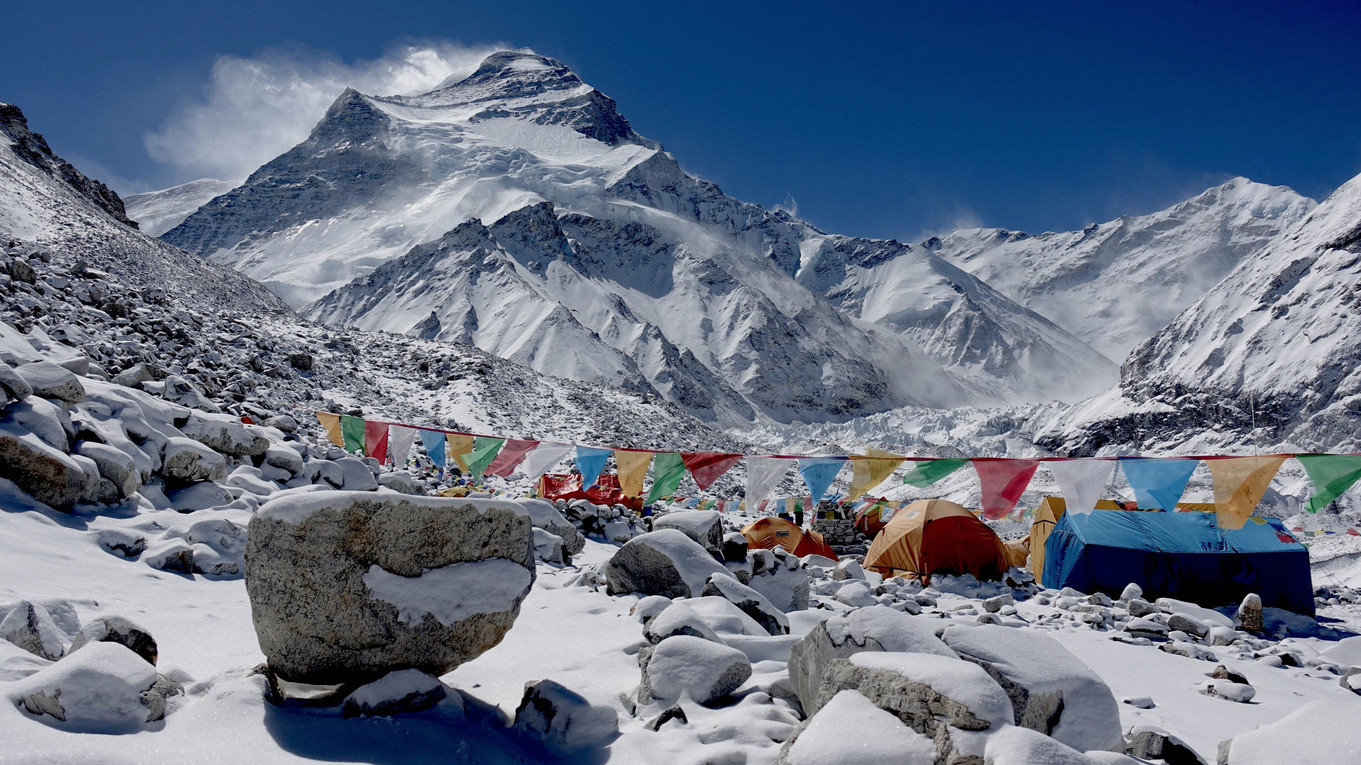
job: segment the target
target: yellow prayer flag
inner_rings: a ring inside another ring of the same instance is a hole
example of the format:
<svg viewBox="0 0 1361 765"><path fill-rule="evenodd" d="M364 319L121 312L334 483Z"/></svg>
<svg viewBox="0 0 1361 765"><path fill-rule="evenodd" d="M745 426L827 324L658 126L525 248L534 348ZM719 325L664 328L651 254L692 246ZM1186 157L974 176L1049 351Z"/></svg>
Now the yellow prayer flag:
<svg viewBox="0 0 1361 765"><path fill-rule="evenodd" d="M1215 505L1218 527L1225 529L1240 529L1252 514L1281 465L1289 455L1267 455L1263 456L1243 457L1205 460L1213 476Z"/></svg>
<svg viewBox="0 0 1361 765"><path fill-rule="evenodd" d="M448 455L452 457L460 471L465 474L471 473L465 458L474 452L474 436L465 434L446 433L445 437Z"/></svg>
<svg viewBox="0 0 1361 765"><path fill-rule="evenodd" d="M866 450L866 457L852 457L853 473L848 498L853 500L882 483L905 461L904 457L888 452L872 448Z"/></svg>
<svg viewBox="0 0 1361 765"><path fill-rule="evenodd" d="M318 411L315 413L319 422L325 430L329 441L335 445L343 448L344 444L340 419L340 415L332 413Z"/></svg>
<svg viewBox="0 0 1361 765"><path fill-rule="evenodd" d="M644 483L647 471L654 454L648 451L637 451L615 450L614 455L616 462L621 489L626 496L637 497L642 496Z"/></svg>

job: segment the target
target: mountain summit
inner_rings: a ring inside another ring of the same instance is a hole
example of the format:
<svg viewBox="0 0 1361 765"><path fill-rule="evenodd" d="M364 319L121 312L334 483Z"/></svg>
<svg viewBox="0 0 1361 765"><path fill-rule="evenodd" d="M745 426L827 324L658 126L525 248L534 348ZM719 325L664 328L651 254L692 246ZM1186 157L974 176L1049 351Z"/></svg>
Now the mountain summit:
<svg viewBox="0 0 1361 765"><path fill-rule="evenodd" d="M828 235L790 215L730 198L716 184L691 176L660 145L636 134L612 101L555 59L505 50L489 56L476 70L416 96L371 96L349 89L336 100L305 141L258 169L243 185L207 203L162 237L177 246L248 273L319 321L470 343L544 372L661 395L703 418L722 421L842 419L907 405L940 406L1081 397L1115 381L1115 365L1072 335L926 250L894 242ZM869 251L894 259L913 279L891 291L860 290L855 271Z"/></svg>

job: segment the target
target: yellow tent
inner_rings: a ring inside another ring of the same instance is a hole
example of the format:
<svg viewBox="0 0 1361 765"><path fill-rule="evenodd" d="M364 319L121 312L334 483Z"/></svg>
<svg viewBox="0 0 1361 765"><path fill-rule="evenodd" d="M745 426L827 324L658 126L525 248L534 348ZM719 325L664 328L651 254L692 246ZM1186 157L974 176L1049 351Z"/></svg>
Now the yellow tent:
<svg viewBox="0 0 1361 765"><path fill-rule="evenodd" d="M923 577L937 573L958 575L968 573L982 580L998 579L1008 569L1008 558L1001 541L989 527L962 506L941 499L928 499L915 502L898 511L873 541L863 563L865 567L887 575L905 574L915 577Z"/></svg>
<svg viewBox="0 0 1361 765"><path fill-rule="evenodd" d="M1048 537L1058 520L1066 512L1066 502L1064 498L1056 496L1045 496L1036 511L1029 535L1030 569L1038 582L1042 580L1045 552L1045 545ZM1125 509L1113 500L1100 500L1095 504L1095 509L1110 510L1120 510Z"/></svg>
<svg viewBox="0 0 1361 765"><path fill-rule="evenodd" d="M837 561L837 556L820 533L810 530L806 530L786 520L776 517L763 517L743 528L740 532L746 537L750 549L772 549L778 545L799 558L814 553Z"/></svg>

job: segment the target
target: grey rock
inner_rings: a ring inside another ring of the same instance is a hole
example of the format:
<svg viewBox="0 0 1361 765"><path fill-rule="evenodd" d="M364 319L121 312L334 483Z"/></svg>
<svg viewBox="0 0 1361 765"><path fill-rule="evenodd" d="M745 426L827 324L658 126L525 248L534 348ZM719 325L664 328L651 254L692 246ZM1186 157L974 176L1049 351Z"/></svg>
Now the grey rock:
<svg viewBox="0 0 1361 765"><path fill-rule="evenodd" d="M283 470L294 476L303 473L304 467L302 456L295 450L287 446L279 444L270 444L263 455L263 464Z"/></svg>
<svg viewBox="0 0 1361 765"><path fill-rule="evenodd" d="M520 501L529 512L533 526L558 536L563 540L564 550L569 556L580 553L585 545L585 538L573 523L567 520L553 504L541 499L525 499Z"/></svg>
<svg viewBox="0 0 1361 765"><path fill-rule="evenodd" d="M216 451L229 456L239 457L264 455L268 450L271 442L254 427L246 425L233 415L223 415L194 411L190 415L187 421L180 429L184 435L205 445Z"/></svg>
<svg viewBox="0 0 1361 765"><path fill-rule="evenodd" d="M759 624L771 635L782 635L790 632L788 617L759 592L743 584L734 577L721 574L711 574L701 594L705 596L715 596L722 597L735 605Z"/></svg>
<svg viewBox="0 0 1361 765"><path fill-rule="evenodd" d="M699 613L682 601L676 601L645 622L644 637L651 643L655 645L672 636L683 635L721 643L714 630Z"/></svg>
<svg viewBox="0 0 1361 765"><path fill-rule="evenodd" d="M0 622L0 637L29 652L44 659L55 661L61 658L65 652L64 641L60 630L45 607L26 601L19 601Z"/></svg>
<svg viewBox="0 0 1361 765"><path fill-rule="evenodd" d="M169 480L181 482L217 481L226 479L227 466L225 457L210 447L194 439L176 436L167 439L162 451L162 463L161 472Z"/></svg>
<svg viewBox="0 0 1361 765"><path fill-rule="evenodd" d="M76 375L59 365L48 361L38 361L19 366L14 371L31 387L33 394L46 398L59 400L69 404L81 403L85 396L85 389Z"/></svg>
<svg viewBox="0 0 1361 765"><path fill-rule="evenodd" d="M100 546L107 551L128 559L135 559L146 550L147 541L144 536L123 529L107 528L97 531L97 539Z"/></svg>
<svg viewBox="0 0 1361 765"><path fill-rule="evenodd" d="M147 554L143 561L148 565L158 570L187 575L192 575L195 571L194 553L189 545L181 541L175 540Z"/></svg>
<svg viewBox="0 0 1361 765"><path fill-rule="evenodd" d="M1006 692L1012 703L1016 724L1040 732L1080 751L1117 749L1123 743L1118 706L1112 693L1101 678L1054 639L1041 633L998 626L949 626L940 638L962 658L979 664ZM1035 656L1045 656L1044 666L1036 666Z"/></svg>
<svg viewBox="0 0 1361 765"><path fill-rule="evenodd" d="M723 528L720 514L716 511L678 510L656 518L653 526L654 530L673 528L681 531L699 544L711 554L720 558L724 555Z"/></svg>
<svg viewBox="0 0 1361 765"><path fill-rule="evenodd" d="M1242 628L1248 632L1261 633L1264 627L1261 597L1253 592L1245 595L1235 615L1241 624Z"/></svg>
<svg viewBox="0 0 1361 765"><path fill-rule="evenodd" d="M7 363L0 361L0 388L10 400L22 400L33 394L32 386Z"/></svg>
<svg viewBox="0 0 1361 765"><path fill-rule="evenodd" d="M634 538L622 546L606 564L603 571L609 594L623 594L633 592L670 597L691 597L699 595L711 573L727 573L705 549L680 530L672 528L650 532Z"/></svg>
<svg viewBox="0 0 1361 765"><path fill-rule="evenodd" d="M1245 676L1227 669L1224 665L1218 665L1212 671L1209 676L1215 679L1224 679L1234 683L1245 684L1249 684Z"/></svg>
<svg viewBox="0 0 1361 765"><path fill-rule="evenodd" d="M166 491L166 497L178 512L191 512L229 505L234 500L234 496L228 488L212 481L202 481Z"/></svg>
<svg viewBox="0 0 1361 765"><path fill-rule="evenodd" d="M426 493L423 486L416 478L406 471L400 470L381 474L376 478L379 486L404 494L413 495L422 495Z"/></svg>
<svg viewBox="0 0 1361 765"><path fill-rule="evenodd" d="M800 566L797 558L778 547L773 550L757 550L749 552L749 560L752 565L752 576L746 584L761 593L777 608L787 613L808 608L810 600L810 577Z"/></svg>
<svg viewBox="0 0 1361 765"><path fill-rule="evenodd" d="M535 526L532 530L536 559L543 562L558 565L567 565L570 561L570 555L565 552L563 538Z"/></svg>
<svg viewBox="0 0 1361 765"><path fill-rule="evenodd" d="M23 491L35 499L57 510L68 511L81 499L86 487L86 476L82 467L68 455L46 443L32 433L0 427L0 474L12 481Z"/></svg>
<svg viewBox="0 0 1361 765"><path fill-rule="evenodd" d="M414 669L404 669L391 672L379 679L360 687L347 696L342 704L343 717L372 716L389 716L397 714L419 712L433 707L446 697L447 693L444 685L438 678Z"/></svg>
<svg viewBox="0 0 1361 765"><path fill-rule="evenodd" d="M806 715L815 714L823 699L822 690L832 663L864 651L901 651L955 657L955 653L935 636L930 621L910 616L886 607L876 606L856 610L830 618L814 627L790 649L788 668L790 680Z"/></svg>
<svg viewBox="0 0 1361 765"><path fill-rule="evenodd" d="M158 649L156 641L148 631L121 616L100 616L85 624L72 642L67 654L74 652L91 643L102 642L117 643L126 647L152 665L156 665L158 658Z"/></svg>
<svg viewBox="0 0 1361 765"><path fill-rule="evenodd" d="M379 485L373 472L365 462L355 457L349 456L334 461L341 471L341 483L339 487L346 491L375 491Z"/></svg>
<svg viewBox="0 0 1361 765"><path fill-rule="evenodd" d="M605 747L619 735L618 715L613 708L593 705L587 699L552 680L541 680L533 683L526 683L524 694L515 714L513 728L537 737L555 751L574 751Z"/></svg>
<svg viewBox="0 0 1361 765"><path fill-rule="evenodd" d="M1127 609L1131 617L1143 617L1161 612L1155 605L1135 596L1127 601Z"/></svg>
<svg viewBox="0 0 1361 765"><path fill-rule="evenodd" d="M1171 630L1179 630L1193 636L1198 639L1206 637L1210 631L1210 627L1200 621L1181 613L1173 613L1168 620L1168 628Z"/></svg>
<svg viewBox="0 0 1361 765"><path fill-rule="evenodd" d="M372 679L394 669L414 668L440 676L496 645L511 627L534 581L535 567L530 519L522 507L512 502L357 492L313 492L277 498L263 505L250 522L245 575L257 637L273 673L292 682L335 683ZM466 603L447 594L473 587L482 589Z"/></svg>
<svg viewBox="0 0 1361 765"><path fill-rule="evenodd" d="M1339 686L1356 694L1361 695L1361 667L1350 667L1346 671L1339 679Z"/></svg>
<svg viewBox="0 0 1361 765"><path fill-rule="evenodd" d="M707 704L729 695L736 690L751 676L752 668L745 654L734 648L696 637L678 635L666 639L651 649L640 652L641 683L638 692L639 703L661 702L670 704L686 696L701 704Z"/></svg>
<svg viewBox="0 0 1361 765"><path fill-rule="evenodd" d="M144 362L140 362L114 375L112 382L127 387L136 387L145 382L155 381L156 377L149 366Z"/></svg>
<svg viewBox="0 0 1361 765"><path fill-rule="evenodd" d="M1143 759L1159 759L1168 765L1207 765L1192 748L1179 738L1159 728L1148 725L1138 725L1131 730L1124 750L1124 754Z"/></svg>
<svg viewBox="0 0 1361 765"><path fill-rule="evenodd" d="M167 712L167 697L183 693L183 687L176 681L157 674L153 666L121 644L96 641L58 662L14 683L11 692L20 709L57 727L87 733L122 734L145 729L146 724L162 720Z"/></svg>
<svg viewBox="0 0 1361 765"><path fill-rule="evenodd" d="M730 532L724 536L722 555L725 562L732 563L744 563L747 558L749 543L745 536L739 532Z"/></svg>
<svg viewBox="0 0 1361 765"><path fill-rule="evenodd" d="M285 433L296 433L299 427L297 422L292 416L286 415L276 415L265 419L264 426L275 428Z"/></svg>
<svg viewBox="0 0 1361 765"><path fill-rule="evenodd" d="M982 607L987 613L996 614L1006 605L1015 605L1014 596L1010 593L1005 593L1001 595L986 599L982 603Z"/></svg>
<svg viewBox="0 0 1361 765"><path fill-rule="evenodd" d="M76 454L91 459L97 467L99 475L110 482L116 490L116 499L129 497L137 492L141 486L141 474L136 468L133 458L123 451L112 446L90 441L82 441L77 445Z"/></svg>

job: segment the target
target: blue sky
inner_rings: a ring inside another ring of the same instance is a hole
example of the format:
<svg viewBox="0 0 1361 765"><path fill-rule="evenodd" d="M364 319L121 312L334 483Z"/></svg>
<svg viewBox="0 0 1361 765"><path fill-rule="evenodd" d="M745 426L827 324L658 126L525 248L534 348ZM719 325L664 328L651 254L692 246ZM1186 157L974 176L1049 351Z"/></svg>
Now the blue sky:
<svg viewBox="0 0 1361 765"><path fill-rule="evenodd" d="M271 127L261 122L312 119L292 98L266 98L281 78L311 80L310 96L326 100L347 76L372 82L412 44L446 52L449 60L499 44L528 48L563 61L616 101L639 132L662 142L686 167L746 201L797 206L799 215L829 231L912 240L959 225L992 225L1035 232L1153 211L1238 174L1321 198L1361 170L1361 3L822 3L485 3L263 2L240 0L205 8L196 3L7 1L0 51L0 99L18 104L57 151L125 193L165 186L246 161L243 147L269 147L306 126Z"/></svg>

